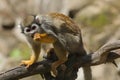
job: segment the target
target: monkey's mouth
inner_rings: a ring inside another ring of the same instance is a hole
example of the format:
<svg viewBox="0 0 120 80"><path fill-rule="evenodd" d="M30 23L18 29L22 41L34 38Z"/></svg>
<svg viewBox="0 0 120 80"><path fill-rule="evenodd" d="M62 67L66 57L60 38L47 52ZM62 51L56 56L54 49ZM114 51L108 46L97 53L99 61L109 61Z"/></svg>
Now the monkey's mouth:
<svg viewBox="0 0 120 80"><path fill-rule="evenodd" d="M30 37L34 38L35 33L34 33L30 35L32 36Z"/></svg>
<svg viewBox="0 0 120 80"><path fill-rule="evenodd" d="M34 37L36 33L39 34L41 33L35 32L31 34L31 36L34 40Z"/></svg>

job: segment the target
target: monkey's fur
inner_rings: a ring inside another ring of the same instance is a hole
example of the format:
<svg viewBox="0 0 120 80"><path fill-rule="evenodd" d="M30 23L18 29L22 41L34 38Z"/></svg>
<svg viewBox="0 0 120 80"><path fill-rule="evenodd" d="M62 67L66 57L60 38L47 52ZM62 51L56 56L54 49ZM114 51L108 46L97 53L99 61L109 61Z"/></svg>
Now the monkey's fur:
<svg viewBox="0 0 120 80"><path fill-rule="evenodd" d="M84 53L86 53L84 49L82 40L81 33L79 26L70 18L62 14L56 13L51 13L46 15L30 16L26 17L21 24L21 28L24 35L25 34L26 37L28 41L32 47L34 54L32 55L30 60L26 61L22 61L22 63L26 65L28 67L34 63L35 62L36 62L40 53L41 43L52 43L56 54L58 58L58 61L55 61L52 65L52 70L55 75L57 75L57 73L56 68L67 61L69 53L70 54L79 54L77 55L82 56L87 55ZM39 38L39 40L35 39L34 38L38 36ZM39 36L37 35L40 34ZM89 66L88 68L90 69ZM90 78L88 79L90 80Z"/></svg>

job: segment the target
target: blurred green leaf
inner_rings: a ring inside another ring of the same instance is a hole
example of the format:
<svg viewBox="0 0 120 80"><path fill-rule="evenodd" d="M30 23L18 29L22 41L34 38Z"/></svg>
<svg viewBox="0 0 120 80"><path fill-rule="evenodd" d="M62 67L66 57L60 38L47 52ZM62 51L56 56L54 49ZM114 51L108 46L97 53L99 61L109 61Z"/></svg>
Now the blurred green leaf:
<svg viewBox="0 0 120 80"><path fill-rule="evenodd" d="M83 15L78 15L75 19L77 22L83 24L85 26L95 28L97 30L101 31L103 28L104 27L109 24L111 23L115 16L115 14L109 11L104 11L98 14L89 16Z"/></svg>
<svg viewBox="0 0 120 80"><path fill-rule="evenodd" d="M29 58L30 54L30 48L29 47L24 45L20 45L19 47L13 49L10 53L10 57L16 60L25 59Z"/></svg>
<svg viewBox="0 0 120 80"><path fill-rule="evenodd" d="M87 24L91 26L99 28L98 27L100 28L103 27L110 22L109 18L105 13L101 13L101 14L95 16L87 20Z"/></svg>
<svg viewBox="0 0 120 80"><path fill-rule="evenodd" d="M19 46L21 53L22 60L23 59L28 59L29 58L31 54L30 55L31 51L31 50L28 45L22 44Z"/></svg>
<svg viewBox="0 0 120 80"><path fill-rule="evenodd" d="M10 54L10 57L16 60L22 59L21 58L21 51L18 49L13 49Z"/></svg>

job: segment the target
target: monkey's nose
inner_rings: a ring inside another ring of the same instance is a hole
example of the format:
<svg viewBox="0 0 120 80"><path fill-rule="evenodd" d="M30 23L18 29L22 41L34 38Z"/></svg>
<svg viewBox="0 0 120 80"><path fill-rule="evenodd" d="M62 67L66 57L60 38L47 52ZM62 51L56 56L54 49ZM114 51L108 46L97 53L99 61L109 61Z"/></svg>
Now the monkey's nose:
<svg viewBox="0 0 120 80"><path fill-rule="evenodd" d="M33 33L32 32L31 37L34 38L35 33Z"/></svg>

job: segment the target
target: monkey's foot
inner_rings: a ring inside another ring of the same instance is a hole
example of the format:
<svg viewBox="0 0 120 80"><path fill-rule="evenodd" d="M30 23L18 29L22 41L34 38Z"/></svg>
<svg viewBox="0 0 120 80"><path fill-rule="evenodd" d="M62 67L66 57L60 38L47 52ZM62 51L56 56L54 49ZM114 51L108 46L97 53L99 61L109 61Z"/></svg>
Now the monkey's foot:
<svg viewBox="0 0 120 80"><path fill-rule="evenodd" d="M33 64L33 61L31 60L23 60L21 63L21 65L26 65L26 69L27 68Z"/></svg>

